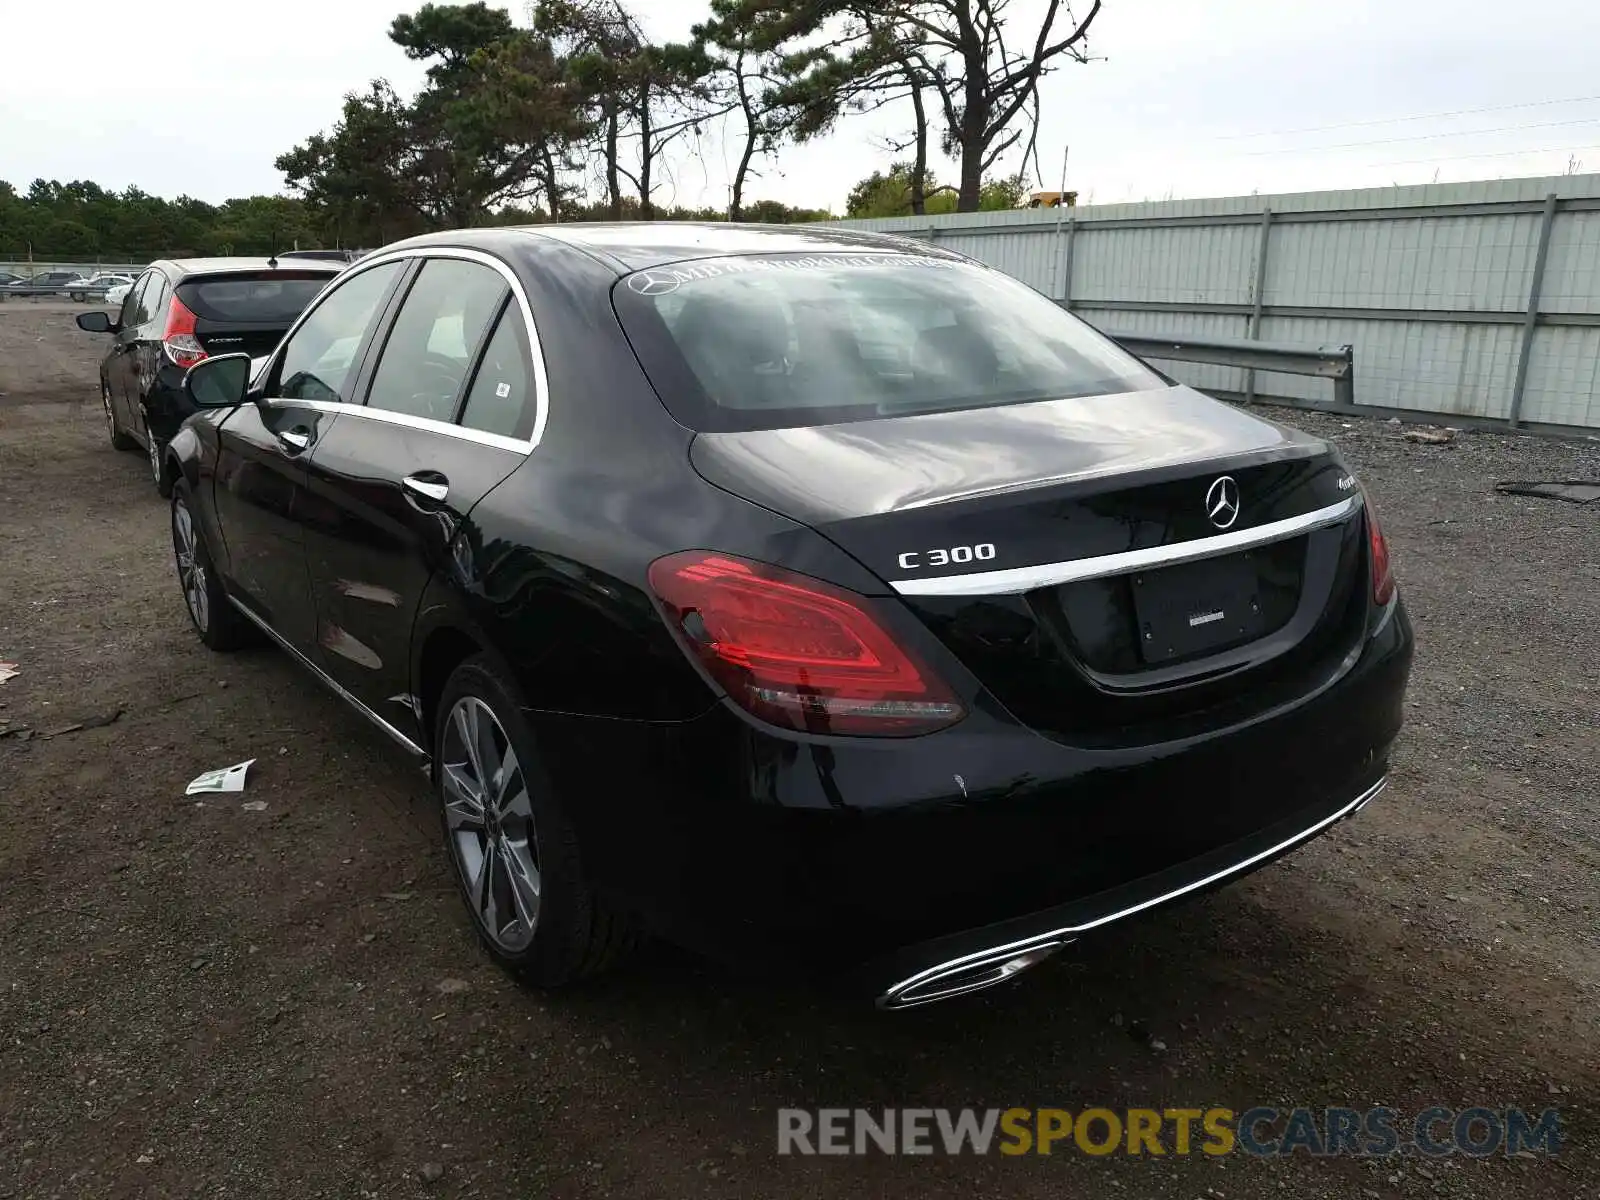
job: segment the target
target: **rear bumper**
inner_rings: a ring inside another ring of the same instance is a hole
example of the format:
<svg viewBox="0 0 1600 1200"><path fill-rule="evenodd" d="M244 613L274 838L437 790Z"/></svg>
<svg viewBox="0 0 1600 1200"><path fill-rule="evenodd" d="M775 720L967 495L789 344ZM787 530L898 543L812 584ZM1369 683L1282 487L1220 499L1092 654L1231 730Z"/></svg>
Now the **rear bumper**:
<svg viewBox="0 0 1600 1200"><path fill-rule="evenodd" d="M1387 777L1382 777L1334 811L1299 814L1242 841L1119 888L1022 918L907 948L873 964L862 973L863 986L877 991L879 1008L904 1008L934 1002L997 984L1035 964L1084 935L1176 901L1234 881L1288 853L1360 810L1386 787Z"/></svg>
<svg viewBox="0 0 1600 1200"><path fill-rule="evenodd" d="M670 939L747 967L844 976L893 1007L915 999L945 967L995 966L1237 877L1314 837L1377 794L1400 722L1412 651L1411 628L1398 601L1352 659L1325 679L1307 681L1299 698L1227 728L1185 731L1157 744L1072 747L1024 728L1002 710L981 705L950 730L915 739L806 739L756 727L723 706L689 723L651 724L529 713L552 783L576 825L590 875L616 902L639 910Z"/></svg>

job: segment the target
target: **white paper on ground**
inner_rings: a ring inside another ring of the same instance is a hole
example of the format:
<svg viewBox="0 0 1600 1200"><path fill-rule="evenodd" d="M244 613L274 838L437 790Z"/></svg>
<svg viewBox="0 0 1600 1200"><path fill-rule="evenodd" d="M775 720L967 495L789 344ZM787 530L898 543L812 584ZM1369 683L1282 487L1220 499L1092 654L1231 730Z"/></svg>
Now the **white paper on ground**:
<svg viewBox="0 0 1600 1200"><path fill-rule="evenodd" d="M246 774L256 760L252 759L233 766L204 773L193 780L187 787L185 795L193 795L210 792L239 792L244 790Z"/></svg>
<svg viewBox="0 0 1600 1200"><path fill-rule="evenodd" d="M0 683L3 683L21 673L18 664L13 662L0 662Z"/></svg>

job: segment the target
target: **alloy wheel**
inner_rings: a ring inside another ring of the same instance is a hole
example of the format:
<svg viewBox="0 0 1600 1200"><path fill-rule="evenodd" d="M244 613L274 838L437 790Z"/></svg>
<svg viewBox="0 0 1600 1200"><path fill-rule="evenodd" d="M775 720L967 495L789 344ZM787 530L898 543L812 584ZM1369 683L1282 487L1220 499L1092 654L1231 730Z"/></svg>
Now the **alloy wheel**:
<svg viewBox="0 0 1600 1200"><path fill-rule="evenodd" d="M145 430L149 460L153 480L159 486L161 482L162 468L160 446L146 418L145 425Z"/></svg>
<svg viewBox="0 0 1600 1200"><path fill-rule="evenodd" d="M108 391L102 386L102 402L105 418L110 436L115 439L118 433L114 413L112 408Z"/></svg>
<svg viewBox="0 0 1600 1200"><path fill-rule="evenodd" d="M209 604L206 569L200 555L197 531L191 514L185 502L179 499L174 501L172 509L173 540L179 579L190 614L198 630L203 634L207 632L209 620Z"/></svg>
<svg viewBox="0 0 1600 1200"><path fill-rule="evenodd" d="M448 841L468 898L485 932L503 952L520 953L531 945L539 917L541 882L531 802L524 772L502 724L486 702L470 694L458 700L448 715L442 740L440 766Z"/></svg>

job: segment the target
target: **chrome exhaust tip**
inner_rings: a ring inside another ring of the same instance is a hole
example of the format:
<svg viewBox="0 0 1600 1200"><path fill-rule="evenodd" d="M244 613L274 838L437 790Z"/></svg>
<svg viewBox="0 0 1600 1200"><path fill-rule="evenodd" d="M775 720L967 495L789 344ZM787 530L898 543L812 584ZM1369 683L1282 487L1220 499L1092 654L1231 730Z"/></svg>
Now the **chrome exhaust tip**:
<svg viewBox="0 0 1600 1200"><path fill-rule="evenodd" d="M1041 963L1075 939L1065 939L1029 946L1025 950L1016 946L952 961L923 971L895 985L878 998L877 1006L884 1009L902 1009L940 1001L998 985Z"/></svg>

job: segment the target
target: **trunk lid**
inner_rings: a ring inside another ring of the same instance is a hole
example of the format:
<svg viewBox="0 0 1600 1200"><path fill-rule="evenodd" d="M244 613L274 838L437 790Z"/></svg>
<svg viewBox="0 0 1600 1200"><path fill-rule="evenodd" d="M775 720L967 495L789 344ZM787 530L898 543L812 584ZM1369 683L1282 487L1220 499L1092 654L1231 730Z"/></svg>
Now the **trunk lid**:
<svg viewBox="0 0 1600 1200"><path fill-rule="evenodd" d="M195 315L194 335L208 356L242 352L258 358L271 352L303 310L334 277L337 272L294 270L244 272L194 277L182 281L175 290L176 297Z"/></svg>
<svg viewBox="0 0 1600 1200"><path fill-rule="evenodd" d="M1365 547L1357 483L1330 445L1178 386L1168 389L803 428L697 435L690 454L696 469L712 483L811 525L871 569L1019 719L1079 743L1183 715L1217 721L1243 704L1271 702L1278 689L1295 687L1349 649L1358 615L1364 618Z"/></svg>

